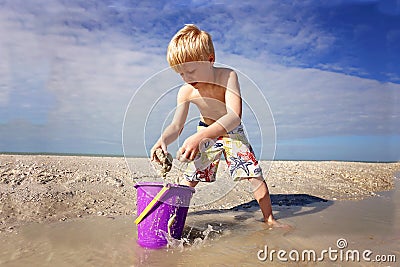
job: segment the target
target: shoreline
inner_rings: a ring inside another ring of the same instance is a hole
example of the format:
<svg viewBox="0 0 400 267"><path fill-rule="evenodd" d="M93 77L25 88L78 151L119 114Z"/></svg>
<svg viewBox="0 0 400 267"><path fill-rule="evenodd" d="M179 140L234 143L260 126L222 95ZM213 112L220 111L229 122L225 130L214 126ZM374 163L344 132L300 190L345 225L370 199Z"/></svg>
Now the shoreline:
<svg viewBox="0 0 400 267"><path fill-rule="evenodd" d="M43 155L0 154L0 232L7 231L24 224L33 222L44 223L55 221L62 221L90 216L101 216L112 217L120 215L136 215L136 191L133 186L138 181L161 180L147 158L129 158L126 162L124 157L95 156ZM376 195L377 192L391 190L394 185L393 179L396 172L400 172L400 162L388 163L346 162L338 161L260 161L263 168L266 180L272 195L285 195L304 194L326 200L356 200ZM211 199L203 206L192 208L188 211L195 211L213 209L229 209L252 201L253 197L247 190L248 184L244 181L238 183L232 188L225 192L223 186L217 184L218 180L223 181L229 178L226 172L227 168L226 163L221 161L217 181L214 186L210 187L215 199ZM174 167L169 175L173 177L180 174Z"/></svg>
<svg viewBox="0 0 400 267"><path fill-rule="evenodd" d="M113 154L79 153L71 153L41 152L10 152L0 151L0 157L5 156L44 156L77 157L93 157L98 158L96 157L105 158L125 158L125 155L121 154ZM311 159L307 160L301 159L281 159L265 160L261 159L258 161L269 162L298 162L296 161L303 162L342 162L347 163L345 162L354 163L400 163L400 161L374 161L352 160L343 160L331 159L323 160ZM140 156L134 155L129 158L145 159L149 158L146 156Z"/></svg>

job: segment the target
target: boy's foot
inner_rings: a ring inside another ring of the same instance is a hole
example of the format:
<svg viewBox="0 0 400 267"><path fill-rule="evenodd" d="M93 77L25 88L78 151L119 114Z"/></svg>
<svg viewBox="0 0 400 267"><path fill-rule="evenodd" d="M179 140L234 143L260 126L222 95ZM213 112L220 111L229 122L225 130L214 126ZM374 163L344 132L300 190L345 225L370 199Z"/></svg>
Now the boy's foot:
<svg viewBox="0 0 400 267"><path fill-rule="evenodd" d="M274 219L268 219L270 220L266 220L265 223L267 223L270 227L271 228L279 228L289 230L293 230L294 228L294 227L288 224L283 223L278 221Z"/></svg>

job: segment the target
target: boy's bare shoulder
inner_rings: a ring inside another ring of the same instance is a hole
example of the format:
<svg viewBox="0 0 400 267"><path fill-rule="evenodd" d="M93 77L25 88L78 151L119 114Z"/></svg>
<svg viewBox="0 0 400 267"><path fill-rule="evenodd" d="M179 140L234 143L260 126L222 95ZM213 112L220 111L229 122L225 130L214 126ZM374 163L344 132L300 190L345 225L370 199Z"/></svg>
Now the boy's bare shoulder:
<svg viewBox="0 0 400 267"><path fill-rule="evenodd" d="M220 86L231 89L228 91L234 91L238 92L240 91L238 81L238 76L235 70L228 68L218 68L217 73L217 77L216 81Z"/></svg>
<svg viewBox="0 0 400 267"><path fill-rule="evenodd" d="M225 75L231 75L232 73L236 74L236 73L233 69L226 67L216 67L216 69L220 74Z"/></svg>
<svg viewBox="0 0 400 267"><path fill-rule="evenodd" d="M186 101L190 100L191 97L193 93L194 87L189 84L184 83L180 88L178 92L178 100L181 101Z"/></svg>
<svg viewBox="0 0 400 267"><path fill-rule="evenodd" d="M218 75L217 76L217 82L221 84L226 84L230 78L235 78L236 80L237 74L233 69L225 67L218 67L217 70Z"/></svg>

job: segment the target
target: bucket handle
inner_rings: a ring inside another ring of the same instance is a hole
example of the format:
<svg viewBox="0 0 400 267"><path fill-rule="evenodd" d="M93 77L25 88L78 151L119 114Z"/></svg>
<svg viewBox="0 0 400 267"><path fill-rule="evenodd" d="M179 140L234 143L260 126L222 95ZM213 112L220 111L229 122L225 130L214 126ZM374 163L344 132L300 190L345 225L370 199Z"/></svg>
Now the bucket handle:
<svg viewBox="0 0 400 267"><path fill-rule="evenodd" d="M136 219L135 221L134 221L136 225L140 223L143 219L149 212L154 206L162 197L166 192L169 188L169 186L168 185L164 185L164 186L157 194L153 199L145 208L141 213Z"/></svg>

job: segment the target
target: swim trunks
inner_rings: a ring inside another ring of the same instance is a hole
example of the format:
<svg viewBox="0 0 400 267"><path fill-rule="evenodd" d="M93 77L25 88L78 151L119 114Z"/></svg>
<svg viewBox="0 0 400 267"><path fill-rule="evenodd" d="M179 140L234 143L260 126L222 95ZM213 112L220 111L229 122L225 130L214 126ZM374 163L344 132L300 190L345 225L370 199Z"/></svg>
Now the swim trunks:
<svg viewBox="0 0 400 267"><path fill-rule="evenodd" d="M216 178L216 174L219 162L223 153L227 163L230 175L235 182L242 178L257 177L262 177L262 170L256 158L253 150L244 132L243 126L241 124L226 135L214 139L210 139L201 143L199 151L195 159L186 166L183 174L186 180L191 181L213 182ZM198 131L207 126L204 122L200 121L197 129Z"/></svg>

